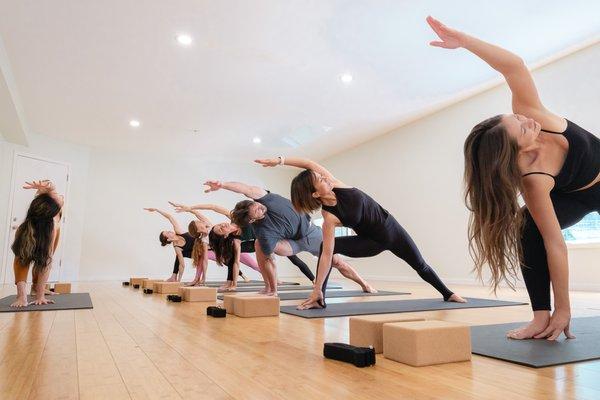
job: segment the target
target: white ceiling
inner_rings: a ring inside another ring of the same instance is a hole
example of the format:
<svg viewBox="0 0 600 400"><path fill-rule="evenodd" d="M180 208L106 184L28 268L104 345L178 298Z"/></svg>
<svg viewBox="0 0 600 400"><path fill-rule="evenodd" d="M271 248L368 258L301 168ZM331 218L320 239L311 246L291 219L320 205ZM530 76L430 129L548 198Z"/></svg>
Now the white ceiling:
<svg viewBox="0 0 600 400"><path fill-rule="evenodd" d="M456 27L516 51L531 63L600 33L600 0L505 0L501 2L428 0L424 1L244 0L0 0L0 30L30 131L82 144L117 150L161 152L185 156L228 155L249 157L285 153L321 158L393 129L418 111L447 100L496 76L482 63L462 51L446 51L427 46L433 36L423 19L430 14ZM189 48L181 48L174 39L179 32L189 33L195 41ZM339 74L349 72L355 78L349 86L340 82ZM135 117L143 124L137 129L130 128L127 122ZM253 136L261 136L263 144L252 144ZM290 137L302 145L290 147Z"/></svg>

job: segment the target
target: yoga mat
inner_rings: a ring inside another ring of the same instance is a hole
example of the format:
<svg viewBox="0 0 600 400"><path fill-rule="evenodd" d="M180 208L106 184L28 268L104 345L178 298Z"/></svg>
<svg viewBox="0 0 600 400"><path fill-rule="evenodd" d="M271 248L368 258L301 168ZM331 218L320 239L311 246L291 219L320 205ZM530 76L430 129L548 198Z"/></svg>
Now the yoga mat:
<svg viewBox="0 0 600 400"><path fill-rule="evenodd" d="M506 338L506 332L524 325L526 322L476 326L471 327L472 347L472 353L530 367L539 368L585 361L600 359L600 317L586 317L582 318L572 318L571 323L571 331L577 339L567 340L562 333L558 341L550 341L543 339L515 340Z"/></svg>
<svg viewBox="0 0 600 400"><path fill-rule="evenodd" d="M403 292L381 291L375 293L366 293L361 290L355 290L345 291L333 290L327 292L327 298L354 297L380 296L399 295L406 295L411 293ZM309 297L312 291L288 291L284 292L278 293L278 297L282 300L303 300ZM223 299L223 295L218 295L217 298L221 300Z"/></svg>
<svg viewBox="0 0 600 400"><path fill-rule="evenodd" d="M264 282L259 280L251 280L250 282L246 282L240 281L236 284L239 286L249 287L254 286L264 286ZM205 286L212 287L218 287L226 283L226 281L210 281L205 283ZM283 285L287 286L300 285L299 283L295 282L283 282L278 286L283 286Z"/></svg>
<svg viewBox="0 0 600 400"><path fill-rule="evenodd" d="M0 312L18 312L39 311L58 310L81 309L92 309L93 305L89 293L72 293L70 294L61 294L49 296L46 296L47 299L55 300L55 304L39 305L30 305L26 307L22 307L18 308L14 307L10 307L10 304L15 301L16 295L8 296L0 299ZM36 296L28 296L29 301L33 301Z"/></svg>
<svg viewBox="0 0 600 400"><path fill-rule="evenodd" d="M444 302L440 297L433 299L422 299L400 300L369 302L353 302L328 304L326 309L297 310L295 306L281 306L281 312L287 314L293 315L305 318L322 318L361 315L426 311L439 310L494 307L524 305L528 303L471 298L465 298L469 301L466 303Z"/></svg>
<svg viewBox="0 0 600 400"><path fill-rule="evenodd" d="M304 290L304 291L313 289L313 287L308 285L296 285L292 286L278 286L278 292ZM260 286L252 287L238 287L236 291L219 291L219 293L228 293L251 292L257 292L262 289L264 285ZM331 284L326 288L331 289L342 289L342 286L335 284Z"/></svg>

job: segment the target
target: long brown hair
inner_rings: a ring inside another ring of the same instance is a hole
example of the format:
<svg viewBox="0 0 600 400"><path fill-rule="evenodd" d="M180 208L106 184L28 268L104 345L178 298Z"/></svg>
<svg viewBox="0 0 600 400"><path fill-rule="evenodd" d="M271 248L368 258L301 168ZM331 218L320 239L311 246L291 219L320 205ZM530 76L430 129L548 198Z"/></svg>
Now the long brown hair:
<svg viewBox="0 0 600 400"><path fill-rule="evenodd" d="M233 264L237 256L235 246L235 239L234 235L230 234L226 237L218 234L214 231L214 226L209 233L209 244L211 248L215 254L215 259L218 265L221 266L225 265L229 267L233 266Z"/></svg>
<svg viewBox="0 0 600 400"><path fill-rule="evenodd" d="M316 190L314 186L314 174L312 170L306 169L298 174L291 182L291 202L296 211L302 213L310 213L321 208L321 201L317 198L313 197L313 194Z"/></svg>
<svg viewBox="0 0 600 400"><path fill-rule="evenodd" d="M36 196L29 206L25 220L18 228L15 235L15 239L11 247L16 259L23 265L28 265L33 262L33 270L40 271L49 266L52 260L54 223L54 217L60 213L62 207L50 194L44 193Z"/></svg>
<svg viewBox="0 0 600 400"><path fill-rule="evenodd" d="M465 169L464 173L466 206L471 212L468 233L470 254L474 262L474 269L481 280L484 263L488 265L491 273L490 282L495 293L501 281L506 281L512 289L521 263L521 237L524 218L518 199L521 189L521 173L518 167L519 148L515 140L510 137L502 123L502 116L498 115L482 122L475 126L467 138L464 145Z"/></svg>
<svg viewBox="0 0 600 400"><path fill-rule="evenodd" d="M204 238L205 234L198 231L195 222L197 221L191 221L188 226L188 231L190 235L194 238L194 242L191 255L193 266L197 267L201 266L202 261L204 257L206 249L205 244L202 240Z"/></svg>

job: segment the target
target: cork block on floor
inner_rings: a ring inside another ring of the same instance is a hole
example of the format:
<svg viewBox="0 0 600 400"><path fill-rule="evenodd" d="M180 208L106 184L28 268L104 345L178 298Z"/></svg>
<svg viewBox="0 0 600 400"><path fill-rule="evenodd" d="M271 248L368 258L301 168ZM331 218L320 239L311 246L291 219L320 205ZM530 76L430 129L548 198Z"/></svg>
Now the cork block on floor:
<svg viewBox="0 0 600 400"><path fill-rule="evenodd" d="M58 282L54 284L54 292L57 293L63 293L61 294L71 293L71 283L62 283Z"/></svg>
<svg viewBox="0 0 600 400"><path fill-rule="evenodd" d="M141 286L142 289L153 289L154 287L154 283L157 282L163 282L163 280L153 279L146 279L142 281Z"/></svg>
<svg viewBox="0 0 600 400"><path fill-rule="evenodd" d="M424 318L388 315L373 315L371 316L351 317L349 320L349 340L351 345L362 347L367 347L372 346L377 354L382 353L383 351L383 323L420 321L424 321Z"/></svg>
<svg viewBox="0 0 600 400"><path fill-rule="evenodd" d="M217 288L209 287L180 287L180 294L182 297L183 301L190 302L216 302Z"/></svg>
<svg viewBox="0 0 600 400"><path fill-rule="evenodd" d="M241 317L254 317L275 316L279 316L280 305L280 301L278 297L274 296L266 296L252 297L238 296L234 298L234 311L236 316Z"/></svg>
<svg viewBox="0 0 600 400"><path fill-rule="evenodd" d="M142 282L149 278L133 277L131 278L130 279L130 285L132 286L137 284L138 285L142 284Z"/></svg>
<svg viewBox="0 0 600 400"><path fill-rule="evenodd" d="M471 360L471 349L470 330L468 325L451 322L432 320L411 322L387 323L383 325L383 355L387 358L413 366L423 366Z"/></svg>
<svg viewBox="0 0 600 400"><path fill-rule="evenodd" d="M183 285L179 282L156 282L154 283L154 287L153 289L155 293L164 294L178 294L179 290L179 288Z"/></svg>

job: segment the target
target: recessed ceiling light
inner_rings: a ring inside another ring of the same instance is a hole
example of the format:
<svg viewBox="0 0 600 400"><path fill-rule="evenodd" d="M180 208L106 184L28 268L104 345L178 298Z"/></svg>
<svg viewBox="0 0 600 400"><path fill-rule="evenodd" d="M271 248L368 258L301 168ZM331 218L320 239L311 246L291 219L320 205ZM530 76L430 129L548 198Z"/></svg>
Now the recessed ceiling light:
<svg viewBox="0 0 600 400"><path fill-rule="evenodd" d="M353 78L353 76L352 75L348 73L345 73L340 75L340 80L344 83L348 84L352 82Z"/></svg>
<svg viewBox="0 0 600 400"><path fill-rule="evenodd" d="M176 38L178 43L181 45L186 46L187 46L191 45L192 41L192 39L189 35L185 34L178 34Z"/></svg>
<svg viewBox="0 0 600 400"><path fill-rule="evenodd" d="M252 141L254 142L252 143L259 144L260 144L262 140L261 139L260 137L254 137Z"/></svg>
<svg viewBox="0 0 600 400"><path fill-rule="evenodd" d="M130 120L129 123L130 126L133 127L138 127L140 126L140 122L137 120Z"/></svg>

